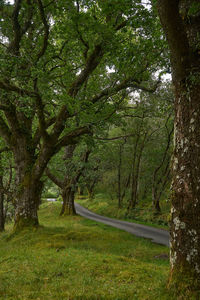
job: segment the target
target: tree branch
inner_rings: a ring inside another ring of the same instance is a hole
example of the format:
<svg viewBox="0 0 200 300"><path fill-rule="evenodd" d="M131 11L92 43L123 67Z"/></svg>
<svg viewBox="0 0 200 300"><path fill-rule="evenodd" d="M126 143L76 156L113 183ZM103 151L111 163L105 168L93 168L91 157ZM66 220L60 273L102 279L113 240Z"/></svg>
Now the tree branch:
<svg viewBox="0 0 200 300"><path fill-rule="evenodd" d="M37 61L44 55L48 45L49 30L49 26L47 22L45 14L43 5L41 0L37 0L40 13L40 14L42 21L42 22L44 26L44 33L43 42L43 46L40 52L38 53L37 57Z"/></svg>
<svg viewBox="0 0 200 300"><path fill-rule="evenodd" d="M46 125L44 113L44 106L42 102L42 99L39 93L37 86L37 79L35 79L34 81L34 85L35 93L37 94L37 98L36 96L35 100L37 111L38 118L39 120L39 124L41 135L44 139L46 141L50 140L49 139L49 136L46 130L47 126Z"/></svg>
<svg viewBox="0 0 200 300"><path fill-rule="evenodd" d="M33 140L33 144L37 146L40 140L41 136L41 132L40 128L37 128L37 129L34 135ZM54 117L51 118L45 122L46 128L44 129L47 129L49 127L55 122L56 118Z"/></svg>
<svg viewBox="0 0 200 300"><path fill-rule="evenodd" d="M64 182L60 180L54 175L52 173L48 167L47 167L45 172L49 179L53 182L59 187L62 189L63 187Z"/></svg>
<svg viewBox="0 0 200 300"><path fill-rule="evenodd" d="M17 93L21 95L21 96L26 95L31 97L35 97L37 95L32 91L26 90L18 87L18 86L11 84L7 81L0 81L0 89L2 89L8 91L12 91Z"/></svg>
<svg viewBox="0 0 200 300"><path fill-rule="evenodd" d="M8 52L15 54L13 55L18 55L19 53L20 42L21 40L22 35L21 31L21 27L19 23L18 18L21 7L22 0L15 0L15 4L12 16L12 22L14 34L14 38L11 42L8 48Z"/></svg>
<svg viewBox="0 0 200 300"><path fill-rule="evenodd" d="M21 31L23 33L21 33L22 35L25 34L30 27L31 26L31 22L33 15L33 11L34 7L32 3L32 1L28 0L27 2L29 6L28 12L28 16L26 21Z"/></svg>
<svg viewBox="0 0 200 300"><path fill-rule="evenodd" d="M86 62L86 66L85 67L80 74L72 84L67 94L71 97L75 97L80 89L81 87L88 78L90 74L94 71L100 62L101 59L103 55L102 47L101 44L95 46L94 50ZM53 134L51 135L52 139L54 139L60 135L65 126L65 123L64 125L66 119L71 116L68 110L66 105L63 105L58 115L57 114L57 119L53 129Z"/></svg>
<svg viewBox="0 0 200 300"><path fill-rule="evenodd" d="M73 83L70 88L68 93L70 97L75 97L82 86L89 76L96 68L98 66L103 55L102 46L102 44L97 44L99 45L96 45L92 53L86 62L86 63L85 67L77 78Z"/></svg>
<svg viewBox="0 0 200 300"><path fill-rule="evenodd" d="M69 133L64 136L59 140L58 141L55 146L56 151L57 151L62 147L70 144L74 144L77 143L77 138L85 134L87 134L91 133L91 131L88 127L84 126L85 127L82 127L75 129Z"/></svg>
<svg viewBox="0 0 200 300"><path fill-rule="evenodd" d="M127 79L122 82L118 84L113 87L113 86L106 88L98 94L92 98L91 102L94 103L98 102L100 100L104 97L108 97L113 95L122 90L123 89L127 88L129 85L130 79Z"/></svg>
<svg viewBox="0 0 200 300"><path fill-rule="evenodd" d="M155 85L151 87L147 87L143 85L138 82L139 83L130 83L129 87L139 90L140 90L151 93L155 92L158 87L158 85L159 85L161 81L159 79L155 84Z"/></svg>
<svg viewBox="0 0 200 300"><path fill-rule="evenodd" d="M101 140L108 140L109 141L121 139L125 139L126 138L135 136L135 134L127 134L129 135L117 136L119 137L108 138L94 137L94 139Z"/></svg>

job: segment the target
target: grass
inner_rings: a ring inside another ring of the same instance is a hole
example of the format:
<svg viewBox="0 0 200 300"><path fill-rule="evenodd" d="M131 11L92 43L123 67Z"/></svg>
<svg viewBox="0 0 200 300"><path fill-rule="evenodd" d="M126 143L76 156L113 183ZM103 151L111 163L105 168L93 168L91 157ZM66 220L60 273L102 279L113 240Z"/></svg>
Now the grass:
<svg viewBox="0 0 200 300"><path fill-rule="evenodd" d="M7 225L6 232L0 235L0 300L26 300L30 299L41 300L71 300L80 299L98 300L102 299L125 300L156 300L176 299L165 288L169 270L168 251L167 247L154 244L148 240L137 238L132 235L114 228L88 220L78 216L70 217L59 217L60 203L45 203L41 206L39 214L41 226L36 230L25 230L20 233L11 234L12 225Z"/></svg>
<svg viewBox="0 0 200 300"><path fill-rule="evenodd" d="M127 210L125 206L120 209L118 208L116 199L112 200L104 194L98 193L100 194L95 195L95 198L91 200L86 197L78 198L77 201L78 203L98 214L113 218L124 220L131 222L134 222L151 226L159 228L168 229L169 210L169 203L162 201L162 213L155 215L152 209L151 204L149 207L149 201L143 201L142 205L138 205L133 211L129 213L129 216L127 216Z"/></svg>

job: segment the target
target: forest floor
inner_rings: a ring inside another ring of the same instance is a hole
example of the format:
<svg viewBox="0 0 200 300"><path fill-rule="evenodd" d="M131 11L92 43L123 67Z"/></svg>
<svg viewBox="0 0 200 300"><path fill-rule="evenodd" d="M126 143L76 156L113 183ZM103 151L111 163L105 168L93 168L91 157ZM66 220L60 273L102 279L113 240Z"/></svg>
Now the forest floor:
<svg viewBox="0 0 200 300"><path fill-rule="evenodd" d="M130 234L114 228L85 219L79 216L67 217L59 217L60 203L46 203L42 204L39 213L41 227L34 230L25 230L20 233L12 233L12 224L7 225L5 232L0 234L0 300L26 300L30 299L39 300L79 300L83 299L94 300L108 299L117 300L175 300L174 296L165 289L169 270L168 247L155 244L148 240L136 237Z"/></svg>

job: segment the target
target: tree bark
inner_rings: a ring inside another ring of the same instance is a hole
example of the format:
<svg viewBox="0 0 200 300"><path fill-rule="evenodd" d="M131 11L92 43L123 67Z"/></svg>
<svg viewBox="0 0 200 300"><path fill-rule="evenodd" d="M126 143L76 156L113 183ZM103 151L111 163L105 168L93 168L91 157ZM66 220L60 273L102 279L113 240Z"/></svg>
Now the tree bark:
<svg viewBox="0 0 200 300"><path fill-rule="evenodd" d="M78 194L80 197L84 195L84 187L80 186L78 188Z"/></svg>
<svg viewBox="0 0 200 300"><path fill-rule="evenodd" d="M71 187L67 187L67 188L62 190L62 197L63 201L62 208L60 214L61 216L70 215L76 215L76 212L74 204L74 199L75 193L72 189Z"/></svg>
<svg viewBox="0 0 200 300"><path fill-rule="evenodd" d="M200 136L199 132L200 116L200 104L199 100L200 90L200 64L199 43L198 35L200 31L200 17L199 6L196 11L191 9L198 2L193 0L188 1L184 0L158 0L158 8L161 22L167 37L171 55L171 62L173 73L173 81L175 89L175 127L173 169L171 223L171 255L171 269L170 273L169 286L175 288L178 293L182 293L188 299L199 299L200 281L200 195L199 191L200 187Z"/></svg>
<svg viewBox="0 0 200 300"><path fill-rule="evenodd" d="M39 226L38 216L37 212L40 204L41 195L43 187L43 183L41 180L42 175L50 158L51 158L53 151L53 146L48 145L43 147L39 156L38 157L35 155L35 151L32 147L32 141L27 139L29 138L25 135L19 135L14 148L13 147L16 174L15 177L16 191L14 196L15 218L14 230L18 231L26 227L35 226Z"/></svg>
<svg viewBox="0 0 200 300"><path fill-rule="evenodd" d="M155 213L159 213L161 212L160 203L160 199L164 191L166 186L169 181L170 173L169 167L170 163L170 157L169 152L171 141L171 137L173 132L173 128L169 131L167 127L167 123L169 119L170 115L167 119L166 125L165 126L167 130L167 142L163 155L162 159L158 166L155 169L153 173L152 190L152 202ZM164 168L161 172L159 171L163 168Z"/></svg>
<svg viewBox="0 0 200 300"><path fill-rule="evenodd" d="M38 214L37 212L39 207L43 184L40 180L33 180L31 176L27 174L22 183L18 187L18 192L17 192L14 204L15 206L15 221L14 230L20 230L24 228L25 227L34 226L38 226L39 224L38 218Z"/></svg>
<svg viewBox="0 0 200 300"><path fill-rule="evenodd" d="M126 139L125 138L123 143L119 145L119 159L117 176L118 182L118 208L121 208L122 206L122 200L123 202L121 187L121 172L122 162L122 158L124 147L126 143Z"/></svg>
<svg viewBox="0 0 200 300"><path fill-rule="evenodd" d="M95 199L94 198L94 188L95 182L93 185L93 182L90 186L89 184L87 185L86 186L86 187L88 195L89 200Z"/></svg>
<svg viewBox="0 0 200 300"><path fill-rule="evenodd" d="M141 144L139 149L137 151L139 139L141 138L140 133L138 136L135 147L134 157L132 171L132 179L131 192L131 196L129 204L128 211L135 208L138 200L138 195L139 177L141 161L142 156L145 145L146 140L147 136L147 131L144 136Z"/></svg>
<svg viewBox="0 0 200 300"><path fill-rule="evenodd" d="M134 197L135 183L136 185L135 180L135 170L136 166L137 152L138 144L141 137L140 132L141 126L138 132L137 131L137 136L136 141L134 145L133 160L132 164L131 177L132 177L131 180L131 194L130 199L129 201L127 210L128 212L128 214L130 210L134 208Z"/></svg>
<svg viewBox="0 0 200 300"><path fill-rule="evenodd" d="M121 200L121 172L122 156L122 145L120 145L119 153L119 157L118 172L117 176L118 182L118 208L121 208L122 205Z"/></svg>

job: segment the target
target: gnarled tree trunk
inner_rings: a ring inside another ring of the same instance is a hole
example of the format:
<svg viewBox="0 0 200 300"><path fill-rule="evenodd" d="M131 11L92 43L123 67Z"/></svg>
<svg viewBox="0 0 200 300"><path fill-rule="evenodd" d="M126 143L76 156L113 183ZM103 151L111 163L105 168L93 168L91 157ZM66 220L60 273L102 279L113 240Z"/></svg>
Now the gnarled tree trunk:
<svg viewBox="0 0 200 300"><path fill-rule="evenodd" d="M44 146L38 158L35 154L35 150L32 146L31 142L26 135L19 135L14 147L13 148L16 174L15 177L16 191L13 199L15 210L15 219L14 230L20 230L26 227L33 226L38 226L39 223L38 218L38 213L37 213L39 206L43 187L43 183L41 180L42 175L50 158L51 158L53 151L53 146Z"/></svg>
<svg viewBox="0 0 200 300"><path fill-rule="evenodd" d="M15 224L14 228L15 230L19 230L25 227L32 226L38 226L39 222L38 221L38 214L37 212L39 207L41 194L43 186L43 183L39 180L31 180L31 175L30 178L27 174L27 181L22 183L17 192L15 202Z"/></svg>
<svg viewBox="0 0 200 300"><path fill-rule="evenodd" d="M166 34L171 54L171 61L173 73L173 81L175 89L175 138L173 166L172 199L171 240L171 258L170 287L174 287L180 293L184 293L186 299L199 299L200 281L200 176L200 136L199 132L200 116L200 62L199 43L200 21L200 8L197 1L193 0L159 0L158 4L160 19Z"/></svg>
<svg viewBox="0 0 200 300"><path fill-rule="evenodd" d="M66 215L76 215L76 212L74 203L74 199L75 193L72 189L71 187L67 187L67 188L62 190L62 197L63 201L62 208L60 214L61 215L65 216Z"/></svg>

